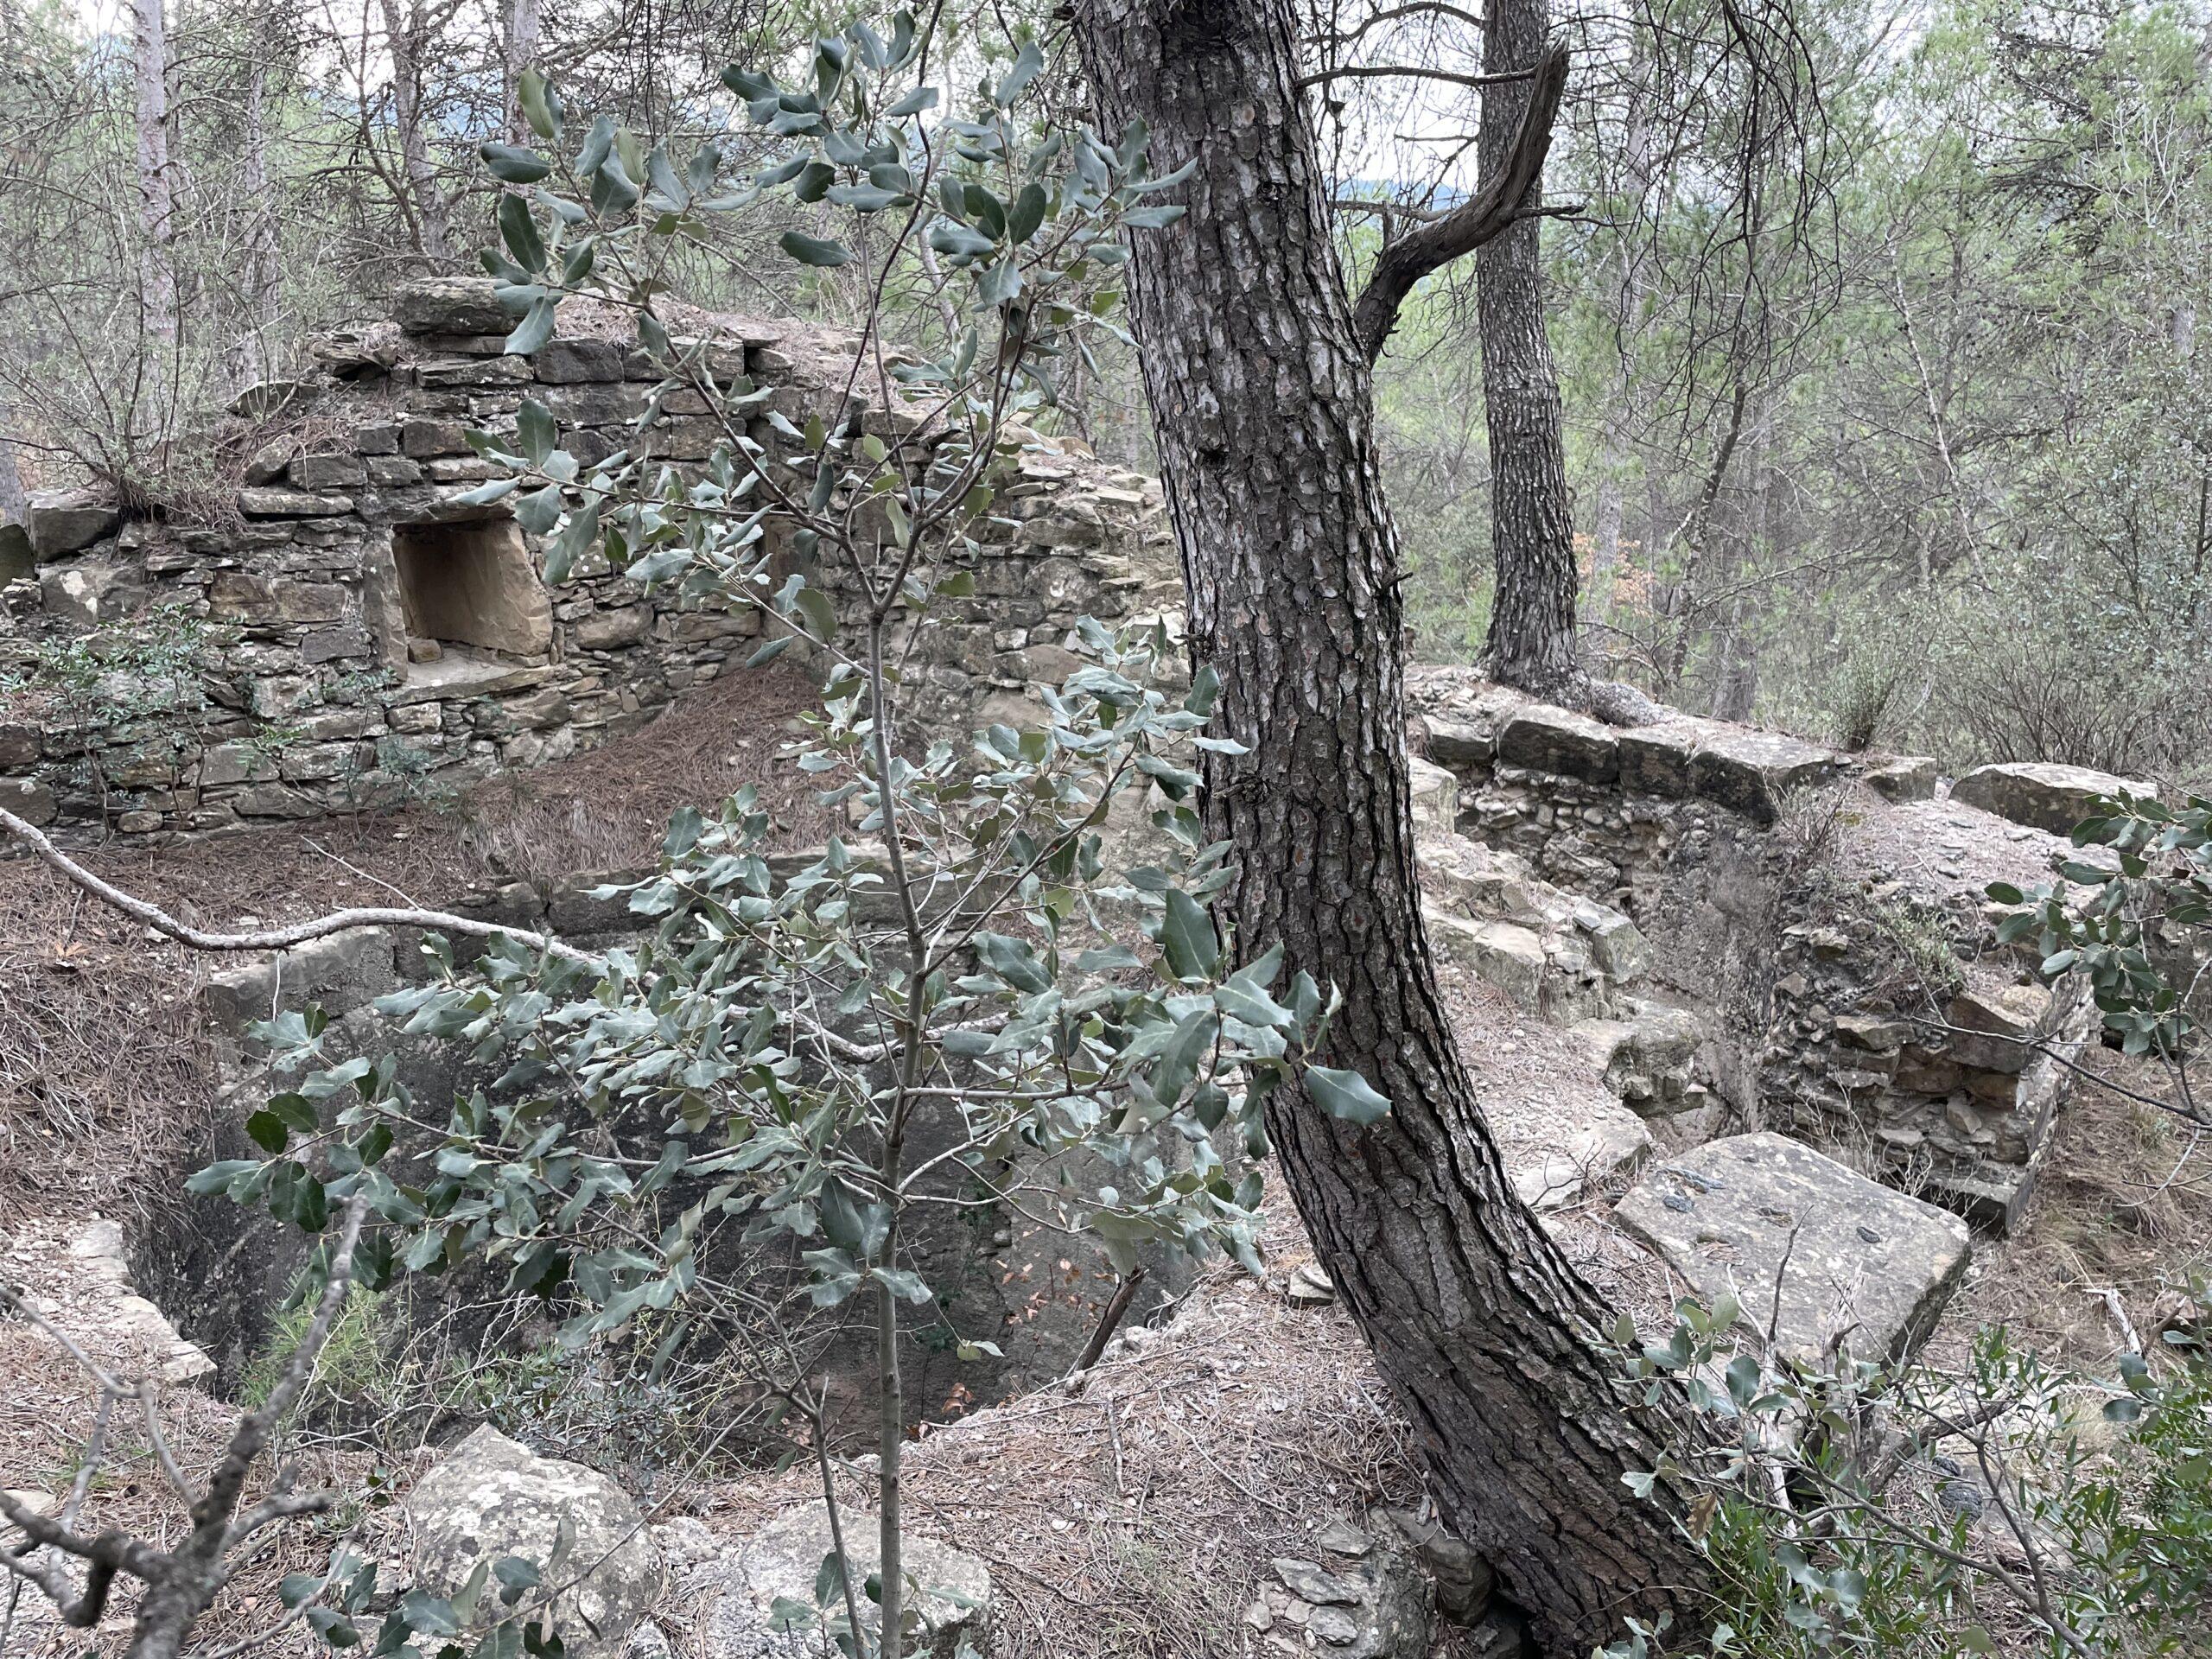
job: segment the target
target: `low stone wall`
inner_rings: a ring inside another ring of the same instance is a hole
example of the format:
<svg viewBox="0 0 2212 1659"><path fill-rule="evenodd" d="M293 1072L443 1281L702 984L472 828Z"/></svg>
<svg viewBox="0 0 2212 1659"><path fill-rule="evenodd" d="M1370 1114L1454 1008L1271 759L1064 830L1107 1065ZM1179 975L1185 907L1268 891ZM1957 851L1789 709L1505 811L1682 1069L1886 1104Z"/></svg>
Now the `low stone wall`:
<svg viewBox="0 0 2212 1659"><path fill-rule="evenodd" d="M1745 1127L1782 1128L1986 1224L2009 1228L2024 1204L2095 1012L2072 991L2059 998L2033 982L2031 962L1997 943L1980 885L2042 861L2060 843L2045 832L1959 808L1975 824L1938 880L1909 868L1856 875L1827 856L1840 823L1867 821L1935 794L1936 767L1925 759L1845 754L1786 736L1679 715L1645 728L1618 729L1448 669L1415 671L1409 682L1417 746L1458 779L1457 824L1464 836L1516 855L1552 883L1626 911L1651 945L1653 974L1683 1001L1707 1011L1705 1065ZM1994 848L2006 853L2004 868L1978 866Z"/></svg>
<svg viewBox="0 0 2212 1659"><path fill-rule="evenodd" d="M553 410L565 446L587 463L622 448L696 465L726 435L694 393L664 394L645 420L657 376L623 341L563 333L528 359L504 353L505 316L484 282L429 283L401 293L393 325L317 341L320 374L252 394L249 407L281 401L289 429L251 458L230 524L207 527L125 518L93 499L41 499L28 525L33 565L0 585L0 684L16 680L16 714L0 702L0 804L76 839L104 830L159 838L360 809L563 757L636 727L684 688L715 678L755 648L756 616L642 590L595 554L550 590L539 579L543 551L505 511L461 499L497 471L468 448L466 429L510 430L525 395ZM976 556L976 594L934 614L905 653L918 719L965 723L994 696L1063 676L1072 662L1064 643L1078 615L1122 620L1142 609L1167 547L1157 485L1040 439L1027 446ZM716 372L776 385L775 410L796 423L839 412L850 342L798 325L727 317L714 332ZM774 448L764 409L750 436Z"/></svg>

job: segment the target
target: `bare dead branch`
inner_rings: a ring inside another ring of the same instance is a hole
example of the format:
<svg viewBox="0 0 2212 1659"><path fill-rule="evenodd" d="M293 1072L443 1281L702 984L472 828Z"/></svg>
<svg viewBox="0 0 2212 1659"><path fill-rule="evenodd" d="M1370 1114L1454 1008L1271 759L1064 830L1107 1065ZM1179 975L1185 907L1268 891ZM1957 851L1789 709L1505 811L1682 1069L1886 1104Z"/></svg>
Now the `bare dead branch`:
<svg viewBox="0 0 2212 1659"><path fill-rule="evenodd" d="M435 911L398 908L348 908L302 922L246 932L217 932L195 927L115 887L67 856L48 836L16 815L0 808L0 828L25 843L35 857L100 901L192 949L212 951L283 950L357 926L419 927L477 938L505 936L563 960L588 966L597 966L601 959L546 934Z"/></svg>
<svg viewBox="0 0 2212 1659"><path fill-rule="evenodd" d="M1378 358L1408 294L1425 276L1490 242L1522 217L1522 205L1539 184L1564 90L1568 63L1566 48L1554 44L1531 71L1491 79L1535 76L1529 100L1503 171L1465 204L1384 247L1354 310L1354 327L1370 362Z"/></svg>

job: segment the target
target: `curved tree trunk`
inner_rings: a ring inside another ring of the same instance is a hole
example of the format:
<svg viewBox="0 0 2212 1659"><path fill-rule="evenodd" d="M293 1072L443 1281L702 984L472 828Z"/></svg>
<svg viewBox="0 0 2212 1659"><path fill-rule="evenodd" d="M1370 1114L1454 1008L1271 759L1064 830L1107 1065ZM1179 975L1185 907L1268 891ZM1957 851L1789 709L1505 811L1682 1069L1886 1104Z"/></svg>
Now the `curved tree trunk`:
<svg viewBox="0 0 2212 1659"><path fill-rule="evenodd" d="M1563 416L1557 373L1546 331L1540 267L1540 219L1526 216L1480 248L1477 255L1477 290L1492 480L1492 538L1496 582L1484 664L1493 677L1541 696L1575 700L1583 678L1576 632L1578 575L1563 443ZM1485 73L1531 73L1547 51L1548 0L1492 0L1485 16ZM1532 80L1486 87L1478 137L1481 175L1486 183L1510 169ZM1540 176L1520 205L1525 213L1541 205Z"/></svg>
<svg viewBox="0 0 2212 1659"><path fill-rule="evenodd" d="M1393 1113L1371 1128L1351 1128L1287 1094L1270 1106L1270 1122L1287 1179L1324 1262L1422 1440L1446 1518L1495 1564L1550 1652L1574 1652L1618 1633L1623 1615L1686 1611L1702 1565L1666 1510L1633 1498L1621 1478L1656 1463L1656 1431L1587 1335L1607 1314L1512 1192L1437 996L1419 909L1404 746L1398 544L1377 476L1369 372L1332 248L1313 140L1297 93L1287 0L1081 0L1075 22L1096 105L1109 133L1144 118L1161 171L1196 157L1180 224L1135 238L1129 291L1166 491L1189 587L1193 648L1224 677L1220 729L1249 747L1247 755L1206 757L1211 827L1235 841L1241 868L1221 906L1242 940L1282 939L1290 961L1341 988L1331 1063L1358 1068L1394 1101Z"/></svg>

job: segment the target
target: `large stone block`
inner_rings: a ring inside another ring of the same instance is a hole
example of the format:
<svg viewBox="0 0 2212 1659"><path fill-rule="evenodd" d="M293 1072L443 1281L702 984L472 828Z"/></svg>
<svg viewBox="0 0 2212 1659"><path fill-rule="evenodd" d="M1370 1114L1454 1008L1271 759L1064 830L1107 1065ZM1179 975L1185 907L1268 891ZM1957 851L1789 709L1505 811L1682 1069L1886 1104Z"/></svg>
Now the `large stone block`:
<svg viewBox="0 0 2212 1659"><path fill-rule="evenodd" d="M2040 762L1992 764L1975 768L1959 779L1952 789L1951 798L2017 823L2062 836L2069 834L2075 824L2091 815L2096 798L2126 791L2139 797L2156 798L2156 785L2086 768Z"/></svg>
<svg viewBox="0 0 2212 1659"><path fill-rule="evenodd" d="M1413 825L1416 840L1429 840L1455 835L1459 803L1458 780L1452 772L1414 755L1408 758Z"/></svg>
<svg viewBox="0 0 2212 1659"><path fill-rule="evenodd" d="M57 815L58 805L52 790L36 779L0 779L0 806L26 821L35 828L41 828L53 823Z"/></svg>
<svg viewBox="0 0 2212 1659"><path fill-rule="evenodd" d="M1700 742L1700 727L1697 722L1672 721L1622 731L1618 738L1621 785L1627 791L1682 799L1692 793L1692 763Z"/></svg>
<svg viewBox="0 0 2212 1659"><path fill-rule="evenodd" d="M54 559L83 549L114 532L121 523L120 509L89 491L41 491L30 493L27 505L26 527L32 548L39 560Z"/></svg>
<svg viewBox="0 0 2212 1659"><path fill-rule="evenodd" d="M270 1019L277 1013L318 1005L334 1018L397 989L393 935L384 929L365 927L336 932L251 963L226 967L209 976L203 995L211 1020L220 1029L239 1034L251 1022Z"/></svg>
<svg viewBox="0 0 2212 1659"><path fill-rule="evenodd" d="M273 486L247 487L238 492L237 502L239 511L249 518L316 518L341 516L353 512L355 501L350 496L319 494L305 491Z"/></svg>
<svg viewBox="0 0 2212 1659"><path fill-rule="evenodd" d="M1967 1225L1955 1215L1874 1182L1798 1141L1764 1130L1711 1142L1661 1162L1618 1205L1615 1218L1653 1247L1708 1302L1732 1294L1745 1326L1764 1333L1771 1321L1779 1349L1790 1356L1816 1358L1834 1342L1864 1358L1902 1357L1924 1339L1963 1276L1971 1252Z"/></svg>
<svg viewBox="0 0 2212 1659"><path fill-rule="evenodd" d="M1824 781L1841 771L1842 758L1833 752L1779 734L1713 727L1702 733L1689 768L1693 794L1743 812L1762 822L1772 822L1789 792Z"/></svg>
<svg viewBox="0 0 2212 1659"><path fill-rule="evenodd" d="M813 1608L817 1575L835 1546L825 1507L817 1502L796 1507L772 1518L747 1541L730 1562L706 1631L706 1650L719 1659L812 1659L823 1650L819 1632L777 1630L772 1609L779 1599ZM934 1659L950 1659L963 1643L988 1653L992 1612L991 1574L985 1561L935 1540L909 1535L901 1545L910 1605L925 1628L909 1651ZM880 1569L876 1526L867 1512L848 1509L840 1513L850 1579L857 1585ZM859 1601L865 1619L874 1608L864 1596Z"/></svg>
<svg viewBox="0 0 2212 1659"><path fill-rule="evenodd" d="M434 277L410 283L400 288L394 296L393 317L404 332L414 335L507 334L518 320L500 303L490 278L462 277Z"/></svg>
<svg viewBox="0 0 2212 1659"><path fill-rule="evenodd" d="M1591 783L1611 783L1619 776L1619 754L1617 732L1594 719L1547 704L1526 704L1514 710L1498 734L1497 759L1505 765L1577 778Z"/></svg>
<svg viewBox="0 0 2212 1659"><path fill-rule="evenodd" d="M616 341L584 338L556 338L547 342L531 359L538 379L548 385L557 385L623 379L628 348Z"/></svg>
<svg viewBox="0 0 2212 1659"><path fill-rule="evenodd" d="M573 1659L619 1659L663 1591L665 1570L633 1499L610 1478L579 1464L539 1457L487 1425L476 1429L414 1486L405 1500L416 1580L436 1593L460 1592L477 1569L511 1557L531 1562L547 1586L564 1586L552 1605L549 1622ZM500 1602L495 1591L479 1599L479 1621L490 1624Z"/></svg>

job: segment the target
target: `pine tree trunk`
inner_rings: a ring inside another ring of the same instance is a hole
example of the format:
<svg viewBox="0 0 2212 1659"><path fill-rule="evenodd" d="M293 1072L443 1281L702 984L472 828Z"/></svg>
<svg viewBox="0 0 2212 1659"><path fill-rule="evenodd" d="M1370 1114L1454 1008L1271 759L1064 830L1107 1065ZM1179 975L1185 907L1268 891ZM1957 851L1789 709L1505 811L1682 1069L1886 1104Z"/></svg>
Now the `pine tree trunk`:
<svg viewBox="0 0 2212 1659"><path fill-rule="evenodd" d="M1573 698L1582 678L1576 629L1578 575L1563 445L1563 415L1555 367L1546 332L1540 270L1539 220L1529 217L1484 245L1477 253L1477 286L1492 480L1492 537L1496 582L1484 661L1492 677L1542 696ZM1484 22L1486 73L1532 69L1548 46L1547 0L1494 0ZM1504 169L1529 98L1529 84L1522 81L1485 88L1478 137L1481 174L1485 181ZM1523 207L1540 206L1541 182Z"/></svg>
<svg viewBox="0 0 2212 1659"><path fill-rule="evenodd" d="M1342 990L1328 1063L1357 1068L1392 1098L1394 1112L1374 1128L1349 1128L1294 1094L1271 1104L1270 1123L1286 1176L1319 1252L1421 1440L1447 1520L1492 1561L1550 1652L1581 1651L1618 1633L1622 1617L1676 1607L1703 1567L1663 1508L1634 1499L1621 1477L1655 1466L1662 1421L1637 1406L1588 1333L1607 1313L1512 1192L1440 1003L1419 910L1405 761L1399 545L1379 484L1369 373L1333 249L1314 141L1297 92L1292 16L1287 0L1081 0L1075 27L1102 124L1111 134L1141 116L1161 171L1196 157L1180 224L1135 237L1128 290L1166 491L1188 584L1193 651L1224 679L1219 729L1250 753L1207 756L1209 819L1237 849L1240 872L1221 902L1242 941L1282 940L1289 959Z"/></svg>

